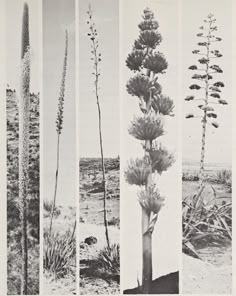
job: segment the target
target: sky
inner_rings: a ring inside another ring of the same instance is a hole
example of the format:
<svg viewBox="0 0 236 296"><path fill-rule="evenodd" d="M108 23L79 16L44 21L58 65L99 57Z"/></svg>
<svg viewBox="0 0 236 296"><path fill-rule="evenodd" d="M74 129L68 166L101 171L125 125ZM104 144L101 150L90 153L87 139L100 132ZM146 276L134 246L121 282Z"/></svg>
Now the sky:
<svg viewBox="0 0 236 296"><path fill-rule="evenodd" d="M117 157L119 154L119 100L119 23L118 19L119 15L119 11L118 0L80 0L79 3L79 116L79 153L80 157L100 157L100 152L98 126L98 114L96 100L94 93L94 78L91 73L93 72L93 64L91 60L91 41L87 35L88 31L87 16L88 6L90 2L94 15L94 19L97 29L100 52L102 56L102 61L100 65L101 69L99 96L102 116L102 130L104 154L105 157Z"/></svg>
<svg viewBox="0 0 236 296"><path fill-rule="evenodd" d="M56 153L57 137L55 120L56 122L58 99L62 74L65 46L65 29L68 29L68 61L65 87L64 118L63 129L60 138L60 167L58 181L58 187L57 204L68 205L75 205L76 185L76 128L75 109L76 105L75 90L75 9L73 0L44 0L43 3L43 121L42 119L43 141L43 198L46 200L52 200L54 191L55 182L56 160Z"/></svg>
<svg viewBox="0 0 236 296"><path fill-rule="evenodd" d="M181 250L181 243L180 239L181 233L181 174L179 146L179 142L178 137L181 138L181 134L179 128L179 102L180 98L178 56L178 7L176 1L150 1L132 0L123 2L121 9L121 63L120 61L122 79L121 80L121 185L121 227L122 231L121 236L122 267L121 278L122 285L125 289L137 286L137 277L141 283L142 276L141 208L137 200L137 194L139 187L128 185L124 179L124 171L127 166L127 161L133 158L142 157L144 153L140 142L128 134L128 128L134 115L142 115L138 105L138 98L130 96L126 91L126 84L129 78L135 74L126 67L125 62L127 55L131 52L134 40L137 39L139 32L138 25L142 19L143 10L148 7L154 12L155 16L159 23L159 31L164 39L157 49L164 54L169 64L168 68L163 76L159 76L159 82L163 88L163 93L171 98L175 103L174 117L165 117L165 135L157 139L163 143L175 155L176 161L174 165L166 172L164 172L158 182L158 188L163 196L165 196L165 205L161 211L153 233L153 278L179 270L179 265Z"/></svg>
<svg viewBox="0 0 236 296"><path fill-rule="evenodd" d="M223 39L215 45L215 49L218 49L224 56L215 61L223 70L223 74L217 74L215 79L224 82L225 86L222 90L222 98L228 102L228 106L222 105L213 105L218 115L217 122L220 124L218 129L207 125L206 146L206 162L217 163L231 163L232 135L232 95L232 20L231 16L232 4L230 0L223 1L217 0L210 0L206 1L202 0L197 1L191 0L183 0L182 5L182 69L182 83L183 99L190 94L194 95L194 92L189 89L190 84L195 83L191 78L194 71L187 70L190 65L196 64L196 55L192 54L192 50L197 49L196 43L200 41L196 34L200 32L199 27L205 24L203 21L210 12L215 16L218 29L216 34ZM201 136L201 126L200 119L187 119L183 121L183 159L198 161L200 160ZM198 108L194 106L200 104L198 100L196 105L189 102L183 102L183 116L188 113L194 113Z"/></svg>
<svg viewBox="0 0 236 296"><path fill-rule="evenodd" d="M15 89L19 92L20 79L19 81L20 73L21 51L21 41L22 19L24 3L26 1L20 0L10 0L6 2L6 42L7 46L6 55L7 62L6 73L6 81L10 88ZM40 24L41 26L39 10L40 12L40 1L29 0L27 1L29 8L29 27L30 43L31 65L31 77L30 86L31 92L37 93L40 88L40 44Z"/></svg>

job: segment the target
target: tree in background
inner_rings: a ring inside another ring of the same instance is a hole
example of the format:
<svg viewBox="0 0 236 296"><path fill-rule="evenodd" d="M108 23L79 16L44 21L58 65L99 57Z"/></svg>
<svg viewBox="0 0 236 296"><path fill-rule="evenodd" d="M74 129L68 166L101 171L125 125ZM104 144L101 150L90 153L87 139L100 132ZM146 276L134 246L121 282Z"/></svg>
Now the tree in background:
<svg viewBox="0 0 236 296"><path fill-rule="evenodd" d="M88 19L87 23L89 26L89 31L88 35L92 43L91 48L91 52L92 56L91 60L93 61L93 70L92 74L94 77L95 94L98 111L99 134L100 146L101 159L102 171L102 183L104 195L103 198L104 223L105 229L105 233L107 245L108 248L110 248L110 243L108 229L107 214L106 201L107 203L106 184L105 169L103 149L102 134L101 117L102 119L99 97L99 78L101 73L100 72L99 65L101 61L101 54L99 51L98 47L99 47L97 35L97 31L93 19L93 13L90 5L89 8L87 12L88 14Z"/></svg>
<svg viewBox="0 0 236 296"><path fill-rule="evenodd" d="M168 64L163 54L156 49L162 41L162 37L158 30L159 25L152 11L147 7L143 12L143 19L138 26L140 30L138 39L134 41L133 50L128 56L126 62L127 67L136 74L127 82L127 91L131 95L139 98L139 106L142 114L134 118L128 131L135 138L143 142L144 156L130 161L125 172L126 179L129 184L139 186L138 200L142 208L142 239L143 261L142 290L143 294L149 294L152 278L152 235L160 210L163 205L164 199L159 192L157 182L157 178L173 164L174 160L173 156L157 139L164 134L164 127L163 116L168 115L173 116L174 105L172 100L168 97L162 94L162 90L161 86L158 82L159 75L164 74Z"/></svg>
<svg viewBox="0 0 236 296"><path fill-rule="evenodd" d="M65 50L63 68L62 77L58 102L58 108L56 124L57 138L57 154L56 167L55 186L54 195L50 219L49 234L51 234L52 228L52 224L55 208L57 192L58 178L59 171L60 151L60 137L63 127L63 119L64 105L65 87L66 75L67 65L68 45L68 34L66 29L65 44Z"/></svg>
<svg viewBox="0 0 236 296"><path fill-rule="evenodd" d="M202 102L197 106L201 111L200 117L191 113L186 115L186 118L201 118L202 127L201 150L200 166L199 177L201 182L204 180L204 164L205 154L206 136L207 124L211 125L215 128L219 127L218 123L215 119L217 118L217 114L213 106L216 104L226 105L227 101L221 98L221 90L224 86L224 82L216 80L216 77L223 72L220 66L216 64L216 60L222 56L219 50L215 49L214 44L221 41L222 39L215 35L217 31L217 27L215 24L216 20L212 14L209 14L204 21L205 25L200 27L201 32L196 35L202 40L196 44L200 47L192 51L192 53L199 56L198 65L191 65L189 69L196 72L191 78L199 82L190 85L189 89L196 91L201 91L200 98L193 95L188 96L184 99L187 101L194 101L198 100Z"/></svg>
<svg viewBox="0 0 236 296"><path fill-rule="evenodd" d="M21 294L27 295L28 285L28 256L27 233L27 208L28 186L28 182L29 178L28 174L29 168L29 124L30 102L30 57L29 34L29 11L28 6L25 2L23 13L22 29L21 68L21 93L19 103L19 202L21 225L21 241L22 263L21 291Z"/></svg>

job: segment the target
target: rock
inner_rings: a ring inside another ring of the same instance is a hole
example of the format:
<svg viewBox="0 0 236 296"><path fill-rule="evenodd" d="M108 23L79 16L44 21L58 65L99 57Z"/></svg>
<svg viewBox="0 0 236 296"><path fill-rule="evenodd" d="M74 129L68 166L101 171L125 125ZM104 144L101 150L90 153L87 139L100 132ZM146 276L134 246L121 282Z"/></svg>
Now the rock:
<svg viewBox="0 0 236 296"><path fill-rule="evenodd" d="M81 242L80 245L80 249L88 249L88 244L84 242Z"/></svg>
<svg viewBox="0 0 236 296"><path fill-rule="evenodd" d="M91 237L87 237L84 241L84 243L88 245L92 245L97 243L97 238L93 236L89 236Z"/></svg>

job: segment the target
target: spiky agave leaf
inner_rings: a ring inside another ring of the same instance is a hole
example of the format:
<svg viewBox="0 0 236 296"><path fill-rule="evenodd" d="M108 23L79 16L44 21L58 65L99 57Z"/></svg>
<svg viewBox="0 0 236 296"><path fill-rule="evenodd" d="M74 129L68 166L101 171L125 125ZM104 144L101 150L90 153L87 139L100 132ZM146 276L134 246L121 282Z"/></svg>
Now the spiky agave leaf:
<svg viewBox="0 0 236 296"><path fill-rule="evenodd" d="M147 183L147 179L148 177L152 172L151 166L149 158L145 157L143 158L138 158L134 160L132 158L129 162L127 168L125 172L125 177L127 182L131 185L143 186L144 185Z"/></svg>
<svg viewBox="0 0 236 296"><path fill-rule="evenodd" d="M171 153L164 147L160 144L160 145L155 144L149 151L150 159L151 160L152 168L153 172L157 171L160 175L163 171L165 171L170 167L171 167L174 162L174 155Z"/></svg>
<svg viewBox="0 0 236 296"><path fill-rule="evenodd" d="M133 121L132 120L131 125L128 130L131 135L137 139L143 141L148 140L152 141L158 137L162 136L164 134L164 130L163 125L161 118L157 116L154 112L149 112L148 114L144 114L144 116L140 117L135 117Z"/></svg>
<svg viewBox="0 0 236 296"><path fill-rule="evenodd" d="M163 54L158 52L159 53L152 53L148 55L145 59L143 64L145 68L146 68L152 71L157 74L158 73L163 73L163 72L166 68L167 70L168 64Z"/></svg>
<svg viewBox="0 0 236 296"><path fill-rule="evenodd" d="M139 71L142 65L145 55L145 54L143 50L134 49L131 54L129 54L126 60L126 64L129 69L133 71Z"/></svg>
<svg viewBox="0 0 236 296"><path fill-rule="evenodd" d="M167 96L165 96L161 94L154 97L152 102L152 106L156 113L157 112L158 112L163 115L172 115L173 109L174 109L174 105L173 100L172 100Z"/></svg>
<svg viewBox="0 0 236 296"><path fill-rule="evenodd" d="M145 189L140 191L138 194L138 200L141 206L142 207L147 211L151 213L152 212L156 214L159 213L160 210L164 204L164 202L165 198L161 196L159 192L155 187L156 186L147 186L149 187Z"/></svg>
<svg viewBox="0 0 236 296"><path fill-rule="evenodd" d="M149 93L152 86L152 82L150 80L147 76L141 74L137 74L129 80L126 86L127 88L128 93L132 95L132 96L136 96L140 98L140 97L144 97L144 98L149 96Z"/></svg>
<svg viewBox="0 0 236 296"><path fill-rule="evenodd" d="M148 30L144 31L142 31L139 36L138 41L140 43L146 47L148 47L153 49L157 48L155 47L160 44L162 40L161 34L158 33L154 31Z"/></svg>

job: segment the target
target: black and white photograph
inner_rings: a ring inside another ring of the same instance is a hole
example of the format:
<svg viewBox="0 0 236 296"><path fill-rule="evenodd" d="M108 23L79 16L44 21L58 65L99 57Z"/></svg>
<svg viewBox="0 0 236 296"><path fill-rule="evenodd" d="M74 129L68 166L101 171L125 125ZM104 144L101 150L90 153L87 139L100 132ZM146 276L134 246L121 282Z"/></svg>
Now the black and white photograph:
<svg viewBox="0 0 236 296"><path fill-rule="evenodd" d="M72 0L43 0L42 4L43 22L43 110L42 121L43 139L42 143L43 147L42 169L43 173L43 195L43 280L43 295L71 295L76 294L76 235L77 231L76 224L76 119L75 109L76 107L75 88L75 2Z"/></svg>
<svg viewBox="0 0 236 296"><path fill-rule="evenodd" d="M119 128L120 124L119 83L119 0L105 0L97 1L79 0L79 7L79 124L79 190L80 194L79 213L80 280L80 294L84 295L101 294L107 294L111 295L120 293L119 284L120 280L120 159Z"/></svg>
<svg viewBox="0 0 236 296"><path fill-rule="evenodd" d="M179 100L178 85L178 9L177 2L171 1L127 1L122 3L121 16L121 46L122 50L120 64L122 69L121 94L121 165L121 242L121 281L124 294L179 294L179 275L181 248L179 237L181 232L181 186L180 163L178 157L178 104ZM168 25L171 19L172 25Z"/></svg>
<svg viewBox="0 0 236 296"><path fill-rule="evenodd" d="M38 16L39 10L39 6L32 1L25 2L21 1L11 0L6 3L6 84L6 115L7 127L6 139L7 151L7 295L35 295L39 294L39 230L40 226L39 221L39 177L40 173L39 168L39 163L40 159L39 150L40 145L39 138L40 95L39 90L40 86L39 59L39 39L40 25Z"/></svg>
<svg viewBox="0 0 236 296"><path fill-rule="evenodd" d="M183 151L182 193L183 197L182 204L183 240L182 283L183 292L189 294L232 294L232 288L232 24L231 12L232 8L232 1L189 1L183 0L182 5L182 90L184 95L183 112L183 139L182 143Z"/></svg>
<svg viewBox="0 0 236 296"><path fill-rule="evenodd" d="M234 168L236 162L235 103L236 88L233 83L236 73L236 1L228 0L0 0L0 224L0 295L7 295L137 295L141 294L210 295L235 295L236 284L234 245L236 229L233 225L235 207L233 200L235 179Z"/></svg>

